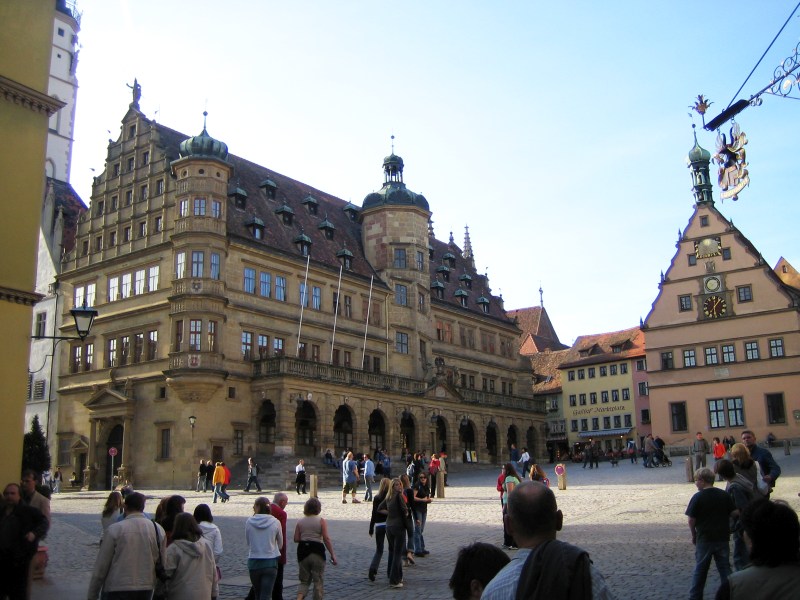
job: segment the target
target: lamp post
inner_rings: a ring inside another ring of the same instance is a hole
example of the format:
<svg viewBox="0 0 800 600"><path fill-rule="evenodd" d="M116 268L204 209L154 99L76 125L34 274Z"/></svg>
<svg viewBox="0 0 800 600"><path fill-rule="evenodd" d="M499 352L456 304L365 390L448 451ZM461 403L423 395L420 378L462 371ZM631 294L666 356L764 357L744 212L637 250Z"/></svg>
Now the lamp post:
<svg viewBox="0 0 800 600"><path fill-rule="evenodd" d="M188 418L190 424L191 432L191 437L190 460L191 465L191 457L194 453L194 430L197 417L191 414ZM194 476L190 476L190 490L193 489L191 484L194 480ZM197 486L193 488L197 491Z"/></svg>
<svg viewBox="0 0 800 600"><path fill-rule="evenodd" d="M87 307L85 300L83 306L74 308L69 311L73 317L78 335L76 336L50 336L40 335L30 336L34 339L73 340L84 340L89 334L94 320L98 314L98 311L92 307Z"/></svg>

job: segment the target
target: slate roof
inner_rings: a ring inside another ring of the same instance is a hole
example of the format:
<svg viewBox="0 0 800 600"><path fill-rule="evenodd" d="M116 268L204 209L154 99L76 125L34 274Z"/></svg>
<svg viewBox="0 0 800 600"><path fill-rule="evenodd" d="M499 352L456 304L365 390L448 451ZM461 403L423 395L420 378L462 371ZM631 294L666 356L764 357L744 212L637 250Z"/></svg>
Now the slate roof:
<svg viewBox="0 0 800 600"><path fill-rule="evenodd" d="M506 311L509 317L517 320L518 325L522 332L519 339L518 352L524 356L532 356L537 353L549 350L554 351L562 350L569 347L561 343L545 309L541 306L531 307Z"/></svg>
<svg viewBox="0 0 800 600"><path fill-rule="evenodd" d="M74 250L78 216L88 209L78 194L69 183L48 177L46 187L46 194L52 186L54 197L54 208L56 216L60 207L63 211L64 225L62 240L63 252L69 252ZM48 239L52 237L52 232L47 232ZM53 221L55 221L55 214Z"/></svg>
<svg viewBox="0 0 800 600"><path fill-rule="evenodd" d="M551 394L558 393L562 390L561 373L559 369L561 363L571 358L572 352L571 348L557 351L545 351L536 353L530 357L532 369L535 379L533 387L534 394Z"/></svg>
<svg viewBox="0 0 800 600"><path fill-rule="evenodd" d="M359 207L316 188L229 153L226 160L235 168L229 185L232 190L239 188L247 193L246 208L240 209L230 202L227 214L227 230L229 235L246 244L301 257L294 240L302 233L311 239L310 255L312 262L326 266L338 272L340 264L337 254L344 248L353 253L351 273L368 278L375 274L375 285L386 285L365 258L359 219L350 219L351 210ZM431 281L438 278L444 285L444 295L442 301L431 295L431 302L448 304L456 309L485 314L477 301L481 295L489 299L489 316L504 322L511 323L502 306L502 298L492 296L487 276L476 273L473 261L462 258L462 250L454 244L430 238L428 242L433 249L433 257L429 261ZM156 129L162 149L172 161L179 159L179 144L190 136L151 121L147 121ZM447 283L438 277L436 270L442 263L443 256L448 252L455 255L455 266ZM245 224L259 218L265 225L263 239L256 239ZM274 211L285 204L294 211L292 225L284 225L282 216ZM269 199L260 184L269 178L277 187L274 200ZM463 288L468 294L467 308L462 307L455 292ZM323 222L334 227L333 239L326 238L324 229L318 228ZM466 272L471 278L472 287L468 290L458 278ZM312 214L308 208L316 204L317 214ZM310 194L317 203L304 202Z"/></svg>

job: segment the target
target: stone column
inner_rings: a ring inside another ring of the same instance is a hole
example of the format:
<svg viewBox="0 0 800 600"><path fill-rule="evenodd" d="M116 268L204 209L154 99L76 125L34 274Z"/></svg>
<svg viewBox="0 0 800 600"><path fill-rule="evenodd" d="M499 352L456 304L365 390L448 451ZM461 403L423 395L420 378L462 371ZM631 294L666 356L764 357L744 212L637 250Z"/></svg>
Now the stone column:
<svg viewBox="0 0 800 600"><path fill-rule="evenodd" d="M88 450L88 458L87 465L84 471L83 484L83 490L88 490L93 489L93 487L96 471L96 438L97 434L96 430L98 422L95 418L90 418L89 423L90 425L89 430L90 438Z"/></svg>
<svg viewBox="0 0 800 600"><path fill-rule="evenodd" d="M295 403L291 398L288 392L281 391L275 407L276 411L276 436L274 450L275 456L294 456L295 424L295 411L298 409Z"/></svg>
<svg viewBox="0 0 800 600"><path fill-rule="evenodd" d="M125 417L123 427L122 458L122 462L119 467L117 472L119 483L124 484L131 480L133 462L131 454L132 448L131 442L132 430L132 417Z"/></svg>

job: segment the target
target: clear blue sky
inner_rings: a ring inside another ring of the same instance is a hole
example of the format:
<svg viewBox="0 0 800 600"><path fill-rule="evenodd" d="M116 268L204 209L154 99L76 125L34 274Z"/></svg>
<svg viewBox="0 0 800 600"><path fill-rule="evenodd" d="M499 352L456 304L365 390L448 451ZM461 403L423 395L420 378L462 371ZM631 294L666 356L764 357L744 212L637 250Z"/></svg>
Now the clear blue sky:
<svg viewBox="0 0 800 600"><path fill-rule="evenodd" d="M83 13L72 184L88 204L93 172L103 169L108 137L116 138L131 95L125 84L139 78L145 115L193 136L202 130L202 112L208 109L208 133L228 143L230 152L358 204L383 182L381 164L395 134L395 151L405 159L405 183L430 201L436 237L446 240L451 230L460 246L468 224L478 269L489 273L493 293L503 293L507 309L538 305L541 284L545 306L563 343L571 343L576 336L637 326L656 298L660 271L668 269L678 235L692 214L691 180L684 159L693 142L689 107L699 93L713 100L711 118L726 106L793 9L795 0L619 1L447 1L369 2L78 0ZM782 255L799 268L796 166L799 102L767 96L762 107L749 108L737 119L750 140L747 149L751 183L738 200L716 203L773 266ZM768 84L775 66L794 51L800 32L800 19L794 17L740 95L746 97ZM713 153L716 135L702 130L696 114L699 143Z"/></svg>

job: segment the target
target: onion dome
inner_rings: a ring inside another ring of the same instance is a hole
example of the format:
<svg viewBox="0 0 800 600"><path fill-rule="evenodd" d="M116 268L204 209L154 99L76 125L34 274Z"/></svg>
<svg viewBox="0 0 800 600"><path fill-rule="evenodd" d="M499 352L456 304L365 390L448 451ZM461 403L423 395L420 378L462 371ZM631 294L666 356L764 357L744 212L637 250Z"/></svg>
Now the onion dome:
<svg viewBox="0 0 800 600"><path fill-rule="evenodd" d="M703 148L698 144L696 135L695 133L694 140L694 145L688 154L687 158L688 162L693 163L704 162L708 163L711 159L711 155L709 151Z"/></svg>
<svg viewBox="0 0 800 600"><path fill-rule="evenodd" d="M403 182L403 174L404 164L402 158L393 153L384 158L383 164L385 181L380 191L368 194L365 198L362 205L363 209L385 205L408 205L417 206L425 210L429 210L429 205L425 197L408 189Z"/></svg>
<svg viewBox="0 0 800 600"><path fill-rule="evenodd" d="M224 142L217 140L209 135L204 122L204 127L201 133L197 136L186 139L179 145L180 155L182 158L189 157L195 157L214 158L223 161L227 161L228 151L228 147ZM207 112L204 112L204 121L207 114Z"/></svg>

